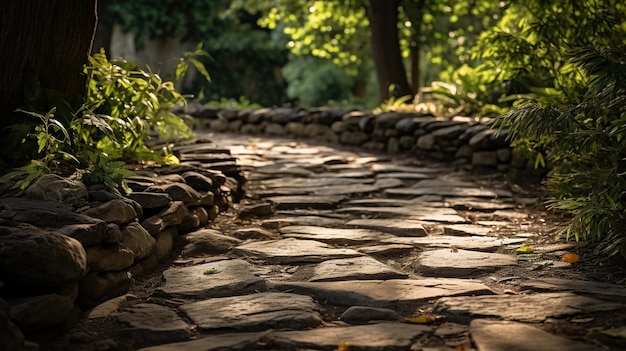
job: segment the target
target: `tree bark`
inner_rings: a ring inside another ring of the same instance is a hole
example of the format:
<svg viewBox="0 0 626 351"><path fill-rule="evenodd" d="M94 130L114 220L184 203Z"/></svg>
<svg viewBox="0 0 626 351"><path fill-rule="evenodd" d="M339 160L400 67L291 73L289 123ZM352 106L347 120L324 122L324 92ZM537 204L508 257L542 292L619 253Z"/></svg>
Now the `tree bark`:
<svg viewBox="0 0 626 351"><path fill-rule="evenodd" d="M421 30L424 8L426 4L424 0L402 0L401 4L405 13L410 21L411 25L410 50L411 84L412 92L414 95L418 93L421 86L421 74L420 70L421 58L420 52Z"/></svg>
<svg viewBox="0 0 626 351"><path fill-rule="evenodd" d="M410 95L411 91L408 83L406 71L403 62L400 49L398 30L398 12L399 0L370 0L367 12L370 24L373 58L377 74L379 89L381 100L385 100L391 97L397 97Z"/></svg>
<svg viewBox="0 0 626 351"><path fill-rule="evenodd" d="M85 77L82 73L82 67L87 61L97 21L96 9L98 0L12 0L0 2L0 85L0 128L14 123L17 119L13 111L25 103L24 89L23 85L25 74L36 76L44 89L52 89L66 97L70 101L83 95L85 90Z"/></svg>

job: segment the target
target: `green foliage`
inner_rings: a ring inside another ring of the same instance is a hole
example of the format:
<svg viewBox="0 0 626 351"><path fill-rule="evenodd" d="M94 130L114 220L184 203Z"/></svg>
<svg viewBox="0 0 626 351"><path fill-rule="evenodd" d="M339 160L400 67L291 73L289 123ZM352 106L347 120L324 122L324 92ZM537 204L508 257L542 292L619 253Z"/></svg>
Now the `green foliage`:
<svg viewBox="0 0 626 351"><path fill-rule="evenodd" d="M262 107L261 105L254 103L250 102L246 97L242 96L238 99L230 98L223 98L216 100L209 101L204 105L209 106L216 106L225 108L240 109L248 108L253 109L258 109Z"/></svg>
<svg viewBox="0 0 626 351"><path fill-rule="evenodd" d="M287 61L287 52L284 37L275 35L257 26L255 17L243 11L228 11L232 0L142 0L134 1L112 0L103 15L106 21L122 23L124 31L135 33L136 46L140 48L147 39L181 38L183 41L203 43L205 49L211 57L197 57L190 64L200 63L212 72L221 72L211 78L211 84L205 79L196 79L190 91L195 93L202 91L205 98L209 101L222 99L236 99L243 96L256 103L269 106L279 104L286 100L284 82L280 76L280 69Z"/></svg>
<svg viewBox="0 0 626 351"><path fill-rule="evenodd" d="M447 80L454 83L448 83L441 81L432 82L430 87L422 88L418 96L420 102L429 102L437 105L440 110L438 113L451 117L461 114L467 116L496 117L508 111L500 105L497 100L493 99L489 86L485 83L489 78L485 76L488 72L469 67L466 63L453 72Z"/></svg>
<svg viewBox="0 0 626 351"><path fill-rule="evenodd" d="M114 159L127 158L137 158L145 160L176 162L170 152L156 153L144 144L154 130L164 141L172 141L178 138L187 138L191 136L191 131L181 118L171 112L172 108L186 103L185 97L178 92L171 81L163 81L159 74L141 69L134 63L119 59L109 61L103 51L92 56L89 65L84 68L89 80L84 110L80 123L75 123L76 132L82 142L90 147L97 148Z"/></svg>
<svg viewBox="0 0 626 351"><path fill-rule="evenodd" d="M181 118L171 112L172 108L186 103L185 97L178 92L171 81L165 81L156 73L138 68L136 64L119 59L109 61L103 51L92 56L83 70L88 78L86 97L83 105L69 116L57 116L55 106L44 114L32 111L18 110L25 115L39 120L23 142L34 141L37 148L37 157L25 166L6 175L3 179L16 181L16 186L23 189L39 176L50 172L75 173L86 183L103 183L110 187L120 186L129 191L123 180L133 173L123 167L127 159L165 163L178 163L178 159L173 155L170 142L178 139L191 137L191 131ZM194 64L195 57L204 54L199 46L195 52L188 53L178 66L176 74L180 78L189 63ZM152 150L144 143L155 134L166 143L162 150Z"/></svg>
<svg viewBox="0 0 626 351"><path fill-rule="evenodd" d="M497 126L510 129L509 136L518 149L534 157L536 166L552 165L546 182L551 196L547 207L564 211L573 216L565 232L567 236L600 242L598 248L608 255L626 254L626 209L624 205L626 190L626 145L623 140L626 135L626 39L626 5L612 0L584 1L561 1L557 4L526 0L514 4L525 12L513 22L514 14L504 17L511 23L520 23L507 32L499 30L486 35L486 39L508 38L508 47L495 47L484 54L501 68L499 77L509 82L511 88L520 91L514 98L518 107L498 119Z"/></svg>
<svg viewBox="0 0 626 351"><path fill-rule="evenodd" d="M350 98L349 94L354 83L354 79L348 75L345 71L331 61L312 56L301 56L292 58L288 64L283 68L283 74L288 83L287 94L289 98L297 99L299 105L307 107L314 106L320 106L326 104L330 101L345 101Z"/></svg>

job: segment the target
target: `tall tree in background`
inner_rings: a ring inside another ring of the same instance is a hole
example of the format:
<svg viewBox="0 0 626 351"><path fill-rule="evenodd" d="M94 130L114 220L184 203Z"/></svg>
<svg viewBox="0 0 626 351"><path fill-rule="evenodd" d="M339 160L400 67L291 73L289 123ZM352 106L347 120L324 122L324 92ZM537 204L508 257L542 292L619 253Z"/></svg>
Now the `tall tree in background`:
<svg viewBox="0 0 626 351"><path fill-rule="evenodd" d="M383 100L392 96L398 97L412 94L408 82L406 73L400 48L398 30L398 16L399 0L370 0L367 9L367 13L370 25L371 35L371 44L374 62L377 74L380 95Z"/></svg>
<svg viewBox="0 0 626 351"><path fill-rule="evenodd" d="M85 88L85 77L82 73L82 67L87 61L97 20L96 9L96 0L26 0L22 1L0 1L0 77L0 127L4 127L13 123L17 117L13 115L14 110L25 103L24 89L32 88L24 84L25 80L29 81L28 85L38 81L44 89L52 89L70 99L82 96Z"/></svg>
<svg viewBox="0 0 626 351"><path fill-rule="evenodd" d="M284 32L291 39L287 45L295 55L309 55L329 60L345 69L347 73L359 81L367 80L369 71L376 70L379 94L382 100L389 98L390 85L393 85L393 96L416 94L421 86L439 78L439 72L471 62L470 49L482 30L497 20L504 3L485 0L464 1L458 0L355 0L341 1L287 0L233 0L233 7L262 15L259 25Z"/></svg>

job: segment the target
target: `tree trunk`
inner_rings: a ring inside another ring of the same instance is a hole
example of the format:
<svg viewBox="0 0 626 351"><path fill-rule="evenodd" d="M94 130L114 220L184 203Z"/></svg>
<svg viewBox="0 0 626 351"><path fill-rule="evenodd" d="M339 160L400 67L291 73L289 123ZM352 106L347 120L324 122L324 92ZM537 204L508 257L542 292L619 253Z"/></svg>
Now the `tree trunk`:
<svg viewBox="0 0 626 351"><path fill-rule="evenodd" d="M381 100L385 100L392 96L395 97L410 95L411 91L408 84L406 71L403 62L400 49L398 31L398 12L399 0L370 0L367 13L370 22L371 36L374 63L376 68Z"/></svg>
<svg viewBox="0 0 626 351"><path fill-rule="evenodd" d="M423 15L425 4L425 0L412 1L406 0L402 0L402 6L404 11L411 23L411 27L410 48L411 86L413 95L418 94L421 84L421 75L420 69L421 57L420 53L421 29Z"/></svg>
<svg viewBox="0 0 626 351"><path fill-rule="evenodd" d="M82 67L87 61L97 21L96 9L98 0L22 0L20 1L0 1L0 8L0 81L0 128L9 125L17 121L13 111L25 102L23 81L26 74L36 76L44 89L50 88L63 95L70 101L85 94L85 77L82 73Z"/></svg>

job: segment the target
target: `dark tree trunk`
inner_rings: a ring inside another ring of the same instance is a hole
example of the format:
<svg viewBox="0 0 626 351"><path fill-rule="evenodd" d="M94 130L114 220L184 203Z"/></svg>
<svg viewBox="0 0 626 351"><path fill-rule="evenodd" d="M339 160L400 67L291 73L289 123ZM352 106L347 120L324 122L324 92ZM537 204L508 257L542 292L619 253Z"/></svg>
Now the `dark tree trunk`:
<svg viewBox="0 0 626 351"><path fill-rule="evenodd" d="M37 77L42 87L53 89L70 100L83 95L85 88L85 78L82 72L82 67L87 61L97 21L96 8L96 0L6 0L0 2L0 86L0 128L16 121L12 111L24 103L23 88L22 83L26 72Z"/></svg>
<svg viewBox="0 0 626 351"><path fill-rule="evenodd" d="M411 86L413 95L417 94L421 85L420 65L421 61L420 48L422 19L425 5L425 0L413 1L403 0L402 4L404 12L409 19L412 25L411 37L409 38L410 42L410 56L411 78Z"/></svg>
<svg viewBox="0 0 626 351"><path fill-rule="evenodd" d="M370 0L367 13L370 22L371 36L374 63L376 68L380 95L382 100L385 100L392 96L396 97L410 95L411 91L408 84L406 71L404 67L400 49L398 31L398 12L399 0ZM390 93L390 86L394 87Z"/></svg>

